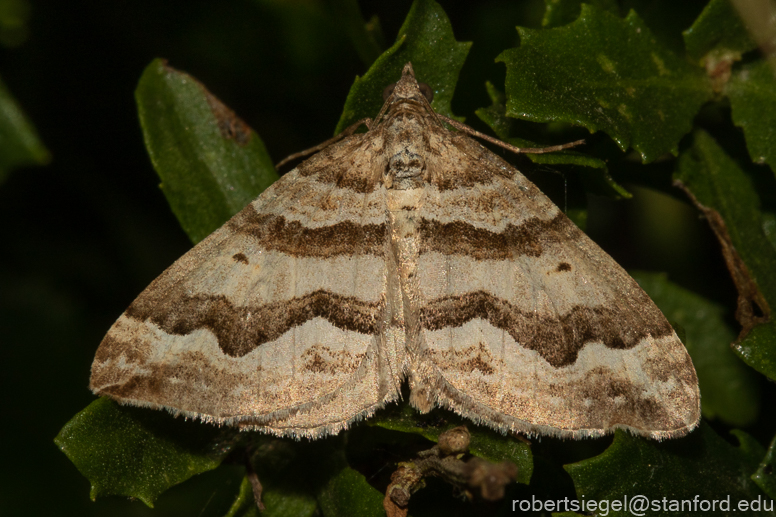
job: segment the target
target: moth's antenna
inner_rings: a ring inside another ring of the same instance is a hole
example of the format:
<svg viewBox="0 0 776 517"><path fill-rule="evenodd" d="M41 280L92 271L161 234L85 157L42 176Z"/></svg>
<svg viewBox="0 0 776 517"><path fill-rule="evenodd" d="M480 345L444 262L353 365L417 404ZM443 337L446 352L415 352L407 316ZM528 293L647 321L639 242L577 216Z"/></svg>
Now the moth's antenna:
<svg viewBox="0 0 776 517"><path fill-rule="evenodd" d="M278 169L289 162L315 153L344 138L353 134L362 124L366 126L368 130L372 125L372 118L364 118L350 126L337 135L311 148L293 154L288 156L276 164L274 168Z"/></svg>
<svg viewBox="0 0 776 517"><path fill-rule="evenodd" d="M377 125L383 117L389 106L392 102L396 94L392 91L390 95L386 98L380 110L377 115L374 119L374 125Z"/></svg>
<svg viewBox="0 0 776 517"><path fill-rule="evenodd" d="M537 148L523 148L517 147L485 134L455 120L437 113L437 116L455 128L470 135L484 140L488 142L519 154L539 154L553 152L574 147L585 143L584 139L577 140L569 143L552 146Z"/></svg>

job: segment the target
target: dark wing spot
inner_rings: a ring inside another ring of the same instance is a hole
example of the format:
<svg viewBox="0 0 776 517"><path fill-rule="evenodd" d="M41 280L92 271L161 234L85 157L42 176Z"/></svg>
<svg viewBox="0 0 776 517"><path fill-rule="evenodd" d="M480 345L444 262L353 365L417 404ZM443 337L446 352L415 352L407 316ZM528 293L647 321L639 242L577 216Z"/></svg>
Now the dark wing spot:
<svg viewBox="0 0 776 517"><path fill-rule="evenodd" d="M570 264L566 262L562 262L560 263L559 263L556 269L557 272L566 272L571 271L572 268Z"/></svg>
<svg viewBox="0 0 776 517"><path fill-rule="evenodd" d="M487 345L481 342L478 346L471 346L462 350L451 350L438 352L437 364L446 370L455 370L467 374L471 374L477 371L484 375L491 375L495 373L497 365L493 358Z"/></svg>
<svg viewBox="0 0 776 517"><path fill-rule="evenodd" d="M350 354L345 351L333 351L328 347L319 345L315 345L303 353L302 358L302 370L313 373L333 375L348 374L355 372L363 360L365 354Z"/></svg>
<svg viewBox="0 0 776 517"><path fill-rule="evenodd" d="M305 365L305 369L311 372L316 373L322 373L326 371L326 363L321 356L321 355L316 353Z"/></svg>
<svg viewBox="0 0 776 517"><path fill-rule="evenodd" d="M244 264L248 264L249 262L245 254L241 253L237 253L232 257L236 262L240 262Z"/></svg>
<svg viewBox="0 0 776 517"><path fill-rule="evenodd" d="M492 375L495 371L493 367L487 362L482 358L484 357L478 355L467 360L461 363L461 370L467 372L467 373L472 372L475 370L479 370L482 374L487 375Z"/></svg>

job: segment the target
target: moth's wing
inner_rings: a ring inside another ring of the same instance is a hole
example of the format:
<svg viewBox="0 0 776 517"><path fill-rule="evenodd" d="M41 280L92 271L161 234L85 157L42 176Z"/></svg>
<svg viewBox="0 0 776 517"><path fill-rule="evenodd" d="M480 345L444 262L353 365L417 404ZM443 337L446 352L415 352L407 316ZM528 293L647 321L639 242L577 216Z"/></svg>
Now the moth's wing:
<svg viewBox="0 0 776 517"><path fill-rule="evenodd" d="M695 428L700 417L698 381L690 357L664 316L634 280L520 173L467 137L455 136L456 144L442 154L449 163L459 162L459 169L445 173L443 164L429 163L430 178L420 213L418 272L421 304L420 350L412 370L442 406L498 429L575 438L600 435L618 428L659 439L682 435Z"/></svg>
<svg viewBox="0 0 776 517"><path fill-rule="evenodd" d="M358 152L367 143L360 134L326 150L284 176L241 212L172 265L142 293L112 327L98 349L92 368L91 387L94 392L129 404L159 408L208 421L237 425L282 435L315 437L325 433L334 433L398 396L404 343L386 341L387 314L392 310L387 278L392 275L385 260L389 240L383 188L373 176L368 156Z"/></svg>

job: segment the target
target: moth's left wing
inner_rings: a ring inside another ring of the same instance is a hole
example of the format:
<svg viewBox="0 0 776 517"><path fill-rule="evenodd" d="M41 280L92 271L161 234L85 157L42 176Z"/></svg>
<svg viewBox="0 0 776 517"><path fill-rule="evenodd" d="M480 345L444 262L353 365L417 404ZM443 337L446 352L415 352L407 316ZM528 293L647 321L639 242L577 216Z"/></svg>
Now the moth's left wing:
<svg viewBox="0 0 776 517"><path fill-rule="evenodd" d="M359 137L354 137L326 150L282 178L246 208L166 270L132 304L109 331L98 350L92 369L91 389L127 404L162 408L191 417L284 435L315 437L340 430L398 396L403 348L389 328L391 301L388 278L393 276L386 261L388 238L382 186L370 181L371 167L358 161Z"/></svg>

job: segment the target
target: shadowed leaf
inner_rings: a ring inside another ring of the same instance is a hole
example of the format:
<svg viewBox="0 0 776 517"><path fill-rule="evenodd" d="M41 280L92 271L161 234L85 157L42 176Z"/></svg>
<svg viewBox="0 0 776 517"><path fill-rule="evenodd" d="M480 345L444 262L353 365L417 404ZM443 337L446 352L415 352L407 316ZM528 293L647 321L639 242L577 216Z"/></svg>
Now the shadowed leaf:
<svg viewBox="0 0 776 517"><path fill-rule="evenodd" d="M122 407L108 398L100 398L79 413L64 426L54 441L90 482L92 499L110 495L121 495L139 499L151 507L158 496L169 488L197 474L216 468L232 449L232 438L215 427L187 422L182 419L174 419L166 412L130 407Z"/></svg>
<svg viewBox="0 0 776 517"><path fill-rule="evenodd" d="M721 438L704 422L699 429L684 438L658 442L632 436L621 430L617 431L612 445L602 454L593 458L564 466L574 481L578 498L590 502L607 501L610 516L631 516L630 507L615 509L614 501L634 500L637 496L649 506L640 508L644 515L656 516L687 515L693 513L692 508L680 507L683 500L692 505L694 499L701 501L726 501L730 515L765 515L771 512L738 512L738 501L762 500L764 496L749 477L757 467L757 460L765 451L745 433L736 431L741 446L734 447ZM602 508L584 508L600 515L608 510ZM710 508L704 512L698 509L699 514L709 513Z"/></svg>
<svg viewBox="0 0 776 517"><path fill-rule="evenodd" d="M328 5L334 17L348 36L362 61L366 66L370 66L379 56L383 52L381 31L378 18L374 18L369 22L365 24L356 0L331 0Z"/></svg>
<svg viewBox="0 0 776 517"><path fill-rule="evenodd" d="M593 193L616 198L628 198L633 197L630 193L612 179L608 172L606 162L598 158L573 150L565 150L556 152L540 154L526 153L526 157L535 163L550 165L570 165L582 167L581 173L586 186ZM476 110L476 115L493 129L498 138L518 147L534 148L552 144L543 144L510 135L513 121L506 115L505 96L488 82L486 86L492 103L489 107Z"/></svg>
<svg viewBox="0 0 776 517"><path fill-rule="evenodd" d="M706 6L690 28L683 33L687 53L690 58L699 61L710 55L714 58L735 55L735 60L740 59L740 55L753 49L757 46L739 17L738 13L729 0L711 0Z"/></svg>
<svg viewBox="0 0 776 517"><path fill-rule="evenodd" d="M776 324L772 321L760 325L776 305L776 277L773 273L773 266L776 262L776 252L764 233L759 198L750 178L724 151L710 135L698 129L694 135L693 144L678 160L675 178L692 197L710 222L721 243L721 250L739 292L739 303L736 317L743 326L742 339L734 348L746 363L771 378L776 380Z"/></svg>
<svg viewBox="0 0 776 517"><path fill-rule="evenodd" d="M335 131L336 135L360 119L376 117L383 103L382 93L387 86L398 81L403 67L407 62L411 62L418 81L429 85L434 93L432 108L441 114L452 118L451 101L460 70L472 43L460 43L455 40L450 22L441 7L432 0L415 0L398 34L395 44L379 57L364 76L356 79L348 95L343 113Z"/></svg>
<svg viewBox="0 0 776 517"><path fill-rule="evenodd" d="M546 28L552 28L570 23L577 19L581 11L581 7L583 3L592 5L599 9L608 11L616 15L620 15L620 9L616 0L545 0L545 13L542 22L542 26Z"/></svg>
<svg viewBox="0 0 776 517"><path fill-rule="evenodd" d="M136 90L136 101L147 150L154 166L162 182L161 187L173 211L192 242L197 243L215 230L254 199L278 178L262 140L228 108L206 90L204 86L189 75L167 66L163 60L157 59L147 67Z"/></svg>
<svg viewBox="0 0 776 517"><path fill-rule="evenodd" d="M752 478L758 486L772 498L776 500L776 437L775 435L765 456L762 460L756 472Z"/></svg>
<svg viewBox="0 0 776 517"><path fill-rule="evenodd" d="M259 512L254 497L251 484L246 474L242 481L237 496L225 517L309 517L316 514L318 508L312 489L306 481L304 475L311 467L320 468L309 457L309 444L257 434L253 434L249 449L253 451L251 462L263 489L262 500L266 510Z"/></svg>
<svg viewBox="0 0 776 517"><path fill-rule="evenodd" d="M769 63L764 61L758 61L744 66L733 73L725 91L730 100L733 120L736 125L743 128L748 148L752 161L762 164L767 163L772 170L776 170L776 75Z"/></svg>
<svg viewBox="0 0 776 517"><path fill-rule="evenodd" d="M383 509L383 495L371 486L361 474L350 467L343 451L339 449L327 454L325 459L320 460L321 469L313 474L318 478L320 483L316 491L316 498L323 515L327 517L338 517L344 515L350 515L383 517L385 513Z"/></svg>
<svg viewBox="0 0 776 517"><path fill-rule="evenodd" d="M50 161L50 154L39 139L33 126L7 88L0 80L0 183L4 180L10 170L19 167L34 165L43 165Z"/></svg>
<svg viewBox="0 0 776 517"><path fill-rule="evenodd" d="M521 42L518 48L506 50L497 59L507 64L507 115L537 122L565 122L585 126L590 132L605 131L624 150L633 146L647 163L668 152L676 154L679 139L691 129L692 119L701 105L711 98L711 88L701 69L692 66L660 45L640 18L633 11L624 19L583 4L580 17L570 25L548 30L518 29Z"/></svg>

